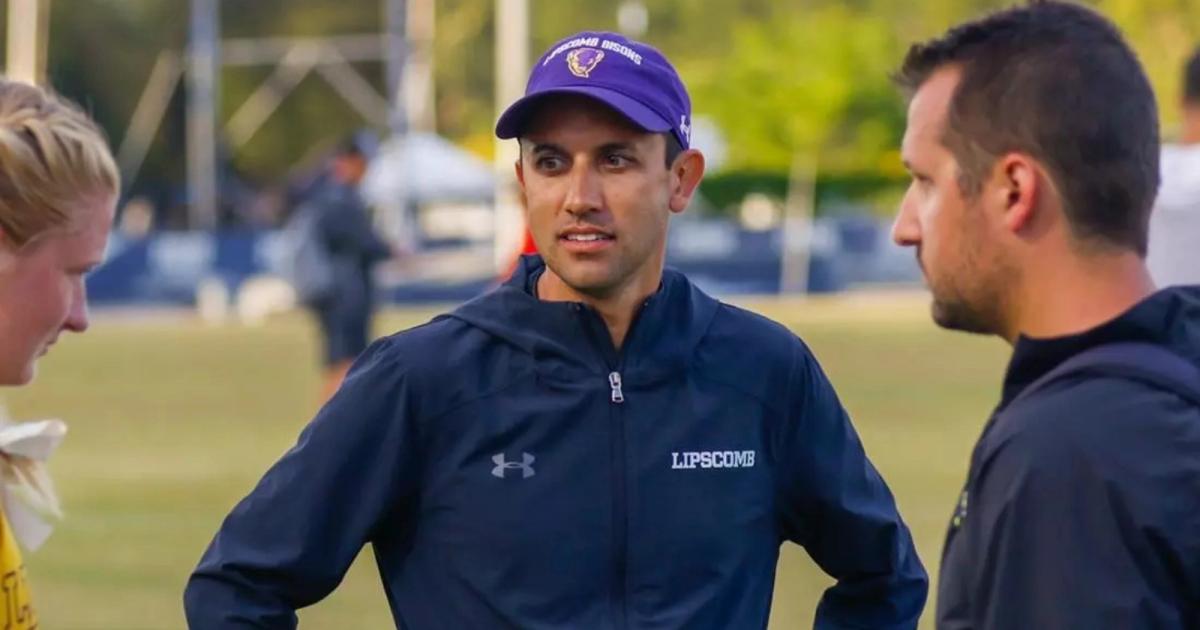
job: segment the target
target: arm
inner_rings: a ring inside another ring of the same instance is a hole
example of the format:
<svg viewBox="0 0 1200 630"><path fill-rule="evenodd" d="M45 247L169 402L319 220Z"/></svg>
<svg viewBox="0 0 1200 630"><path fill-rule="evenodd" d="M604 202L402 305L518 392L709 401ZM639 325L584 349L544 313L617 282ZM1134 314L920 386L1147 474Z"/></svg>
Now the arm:
<svg viewBox="0 0 1200 630"><path fill-rule="evenodd" d="M970 506L962 532L972 570L967 589L977 615L972 626L981 630L1012 628L1187 628L1186 601L1200 592L1200 494L1195 483L1200 477L1200 411L1189 412L1161 392L1114 381L1091 382L1043 401L1022 416L1008 416L1013 434L984 459L971 489Z"/></svg>
<svg viewBox="0 0 1200 630"><path fill-rule="evenodd" d="M826 591L817 609L815 627L821 629L865 628L882 629L915 629L926 598L928 582L908 530L899 515L890 491L868 459L847 415L825 375L807 349L798 344L791 377L788 415L776 439L782 528L787 538L805 547L813 560L838 583Z"/></svg>
<svg viewBox="0 0 1200 630"><path fill-rule="evenodd" d="M414 423L405 409L408 402L405 377L386 340L377 343L360 358L337 394L302 433L297 444L270 469L249 496L239 503L225 520L188 583L184 598L189 627L199 630L245 628L295 628L297 621L294 611L319 601L334 589L365 542L371 539L378 523L404 510L415 492Z"/></svg>

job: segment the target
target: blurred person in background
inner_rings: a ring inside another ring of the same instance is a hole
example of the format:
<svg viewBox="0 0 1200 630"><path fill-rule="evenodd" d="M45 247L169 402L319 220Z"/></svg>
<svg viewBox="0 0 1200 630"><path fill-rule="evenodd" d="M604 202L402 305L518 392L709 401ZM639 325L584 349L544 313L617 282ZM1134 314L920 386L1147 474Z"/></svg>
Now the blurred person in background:
<svg viewBox="0 0 1200 630"><path fill-rule="evenodd" d="M704 157L690 146L691 108L687 90L669 62L654 48L611 33L580 33L553 46L535 65L525 93L498 121L497 136L520 139L520 160L515 166L528 223L541 255L525 257L507 284L429 323L376 342L353 367L345 385L305 430L300 439L226 519L189 582L184 600L192 629L295 627L295 612L333 591L364 544L371 542L396 624L408 630L455 628L766 628L781 541L795 541L835 580L817 607L816 628L914 629L926 597L927 579L889 489L868 459L845 410L810 350L784 326L712 299L664 264L669 217L686 209L704 173Z"/></svg>
<svg viewBox="0 0 1200 630"><path fill-rule="evenodd" d="M1185 65L1183 75L1182 131L1177 143L1164 145L1161 154L1161 185L1154 210L1150 218L1149 247L1147 262L1153 278L1159 286L1200 284L1200 48L1197 48Z"/></svg>
<svg viewBox="0 0 1200 630"><path fill-rule="evenodd" d="M912 46L896 78L911 97L901 155L913 178L892 228L896 243L914 247L933 297L932 318L944 328L1000 336L1014 347L999 402L973 452L964 489L953 512L943 554L937 601L937 625L941 630L1062 628L1195 629L1200 621L1200 287L1156 290L1145 264L1148 220L1159 180L1159 128L1154 94L1139 62L1114 25L1090 9L1073 4L1037 1L954 27L941 37Z"/></svg>
<svg viewBox="0 0 1200 630"><path fill-rule="evenodd" d="M112 224L119 187L118 171L102 131L76 106L40 88L0 78L0 386L23 386L34 378L37 362L65 332L82 333L89 327L84 277L101 263ZM35 629L38 623L25 580L24 564L7 519L0 516L0 582L3 588L0 628Z"/></svg>
<svg viewBox="0 0 1200 630"><path fill-rule="evenodd" d="M393 248L375 229L359 188L374 150L374 139L365 133L357 133L340 145L330 159L327 173L308 193L290 221L293 226L291 237L297 240L295 252L299 264L292 280L304 304L313 312L318 323L322 342L324 377L320 401L327 401L340 386L353 361L366 349L371 338L371 326L377 303L374 275L375 265L393 256Z"/></svg>

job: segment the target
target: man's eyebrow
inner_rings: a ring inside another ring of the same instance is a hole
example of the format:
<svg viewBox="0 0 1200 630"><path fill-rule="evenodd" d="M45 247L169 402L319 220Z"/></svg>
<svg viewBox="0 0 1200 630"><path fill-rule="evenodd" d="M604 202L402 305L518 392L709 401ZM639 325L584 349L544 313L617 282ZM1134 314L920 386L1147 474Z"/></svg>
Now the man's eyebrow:
<svg viewBox="0 0 1200 630"><path fill-rule="evenodd" d="M551 143L537 143L532 146L531 151L533 153L542 153L546 152L565 153L565 151L558 145Z"/></svg>
<svg viewBox="0 0 1200 630"><path fill-rule="evenodd" d="M605 153L615 151L631 151L635 148L633 143L624 141L620 142L612 142L604 144L600 147L599 151Z"/></svg>

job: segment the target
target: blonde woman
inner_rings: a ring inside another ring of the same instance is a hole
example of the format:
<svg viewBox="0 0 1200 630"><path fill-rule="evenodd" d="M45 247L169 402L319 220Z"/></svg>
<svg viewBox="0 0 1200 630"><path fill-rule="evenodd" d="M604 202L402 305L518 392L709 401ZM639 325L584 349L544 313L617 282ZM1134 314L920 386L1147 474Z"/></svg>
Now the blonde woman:
<svg viewBox="0 0 1200 630"><path fill-rule="evenodd" d="M102 131L76 106L42 89L0 78L0 385L22 386L34 378L36 363L65 332L82 332L89 327L84 277L101 262L106 246L120 184L117 169ZM5 599L0 616L0 627L12 629L36 628L38 622L24 583L24 566L7 519L0 517L0 591Z"/></svg>

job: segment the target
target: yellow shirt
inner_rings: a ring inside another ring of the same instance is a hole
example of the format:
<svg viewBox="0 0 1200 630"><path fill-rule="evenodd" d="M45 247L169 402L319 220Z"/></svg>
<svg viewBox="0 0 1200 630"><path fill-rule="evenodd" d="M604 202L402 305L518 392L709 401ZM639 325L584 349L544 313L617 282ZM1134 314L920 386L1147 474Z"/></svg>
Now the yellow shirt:
<svg viewBox="0 0 1200 630"><path fill-rule="evenodd" d="M0 613L0 630L35 630L38 626L37 616L32 607L30 593L26 583L25 569L20 551L5 517L0 514L0 591L3 595L4 608Z"/></svg>

